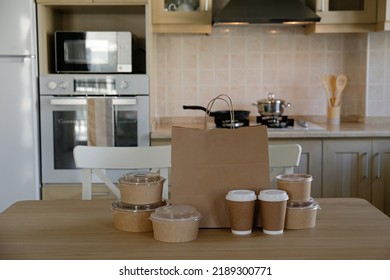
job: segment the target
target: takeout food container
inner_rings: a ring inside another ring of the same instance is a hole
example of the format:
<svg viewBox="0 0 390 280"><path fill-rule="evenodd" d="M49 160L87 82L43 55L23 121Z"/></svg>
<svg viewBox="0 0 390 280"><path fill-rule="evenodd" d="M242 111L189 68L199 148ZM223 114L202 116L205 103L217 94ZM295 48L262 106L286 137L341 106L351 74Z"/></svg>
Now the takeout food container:
<svg viewBox="0 0 390 280"><path fill-rule="evenodd" d="M194 240L198 237L199 226L199 222L202 216L194 207L187 205L168 205L157 208L150 216L153 225L154 239L165 242L186 242Z"/></svg>
<svg viewBox="0 0 390 280"><path fill-rule="evenodd" d="M143 173L129 173L124 175L118 180L121 198L121 201L128 204L138 205L139 204L150 204L158 202L162 200L162 195L163 183L166 180L157 173L149 172L145 172Z"/></svg>
<svg viewBox="0 0 390 280"><path fill-rule="evenodd" d="M320 207L318 203L311 198L310 197L310 201L306 202L289 202L287 205L286 214L285 229L306 229L315 227L316 223L316 219L317 211Z"/></svg>
<svg viewBox="0 0 390 280"><path fill-rule="evenodd" d="M114 227L119 230L123 231L132 232L152 232L153 228L151 220L149 219L150 215L154 212L156 208L167 205L165 200L153 204L137 205L133 205L124 203L118 200L117 200L112 203L111 207L114 213Z"/></svg>
<svg viewBox="0 0 390 280"><path fill-rule="evenodd" d="M311 195L311 183L313 179L312 175L306 174L282 174L277 176L276 177L277 187L278 189L286 191L289 197L289 201L299 202L303 202L310 201Z"/></svg>

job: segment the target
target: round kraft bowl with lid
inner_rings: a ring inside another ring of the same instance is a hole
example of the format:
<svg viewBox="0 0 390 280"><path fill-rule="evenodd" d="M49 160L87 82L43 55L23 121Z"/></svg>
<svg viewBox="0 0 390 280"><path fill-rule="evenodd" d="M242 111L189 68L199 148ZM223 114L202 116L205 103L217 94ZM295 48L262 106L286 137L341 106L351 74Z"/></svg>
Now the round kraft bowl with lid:
<svg viewBox="0 0 390 280"><path fill-rule="evenodd" d="M150 218L152 222L153 226L154 238L159 241L175 243L182 242L188 242L194 240L198 237L199 225L200 220L202 217L200 213L194 207L187 205L168 205L157 208L154 213L151 214Z"/></svg>
<svg viewBox="0 0 390 280"><path fill-rule="evenodd" d="M118 180L121 198L121 201L128 204L138 205L139 204L150 204L158 202L162 200L162 195L163 183L166 180L157 173L149 172L145 172L143 173L129 173L124 175Z"/></svg>
<svg viewBox="0 0 390 280"><path fill-rule="evenodd" d="M311 195L311 183L313 179L312 175L306 174L282 174L277 176L276 175L277 189L283 190L287 192L289 196L289 201L299 202L303 202L310 201Z"/></svg>
<svg viewBox="0 0 390 280"><path fill-rule="evenodd" d="M124 203L118 200L117 200L112 203L111 207L114 213L114 227L119 230L123 231L132 232L151 232L153 229L152 223L150 219L150 215L154 212L156 208L167 205L165 200L153 204L139 205L133 205Z"/></svg>
<svg viewBox="0 0 390 280"><path fill-rule="evenodd" d="M316 218L317 212L320 208L319 204L311 198L310 202L289 202L287 205L286 216L285 229L307 229L315 227L316 223Z"/></svg>

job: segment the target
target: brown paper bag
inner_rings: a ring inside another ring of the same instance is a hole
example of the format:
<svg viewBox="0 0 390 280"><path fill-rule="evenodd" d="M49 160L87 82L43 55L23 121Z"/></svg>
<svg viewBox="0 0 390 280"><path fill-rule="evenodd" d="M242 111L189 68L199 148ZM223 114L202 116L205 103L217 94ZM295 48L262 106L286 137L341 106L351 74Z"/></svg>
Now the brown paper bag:
<svg viewBox="0 0 390 280"><path fill-rule="evenodd" d="M209 130L193 128L177 127L172 127L172 141L171 202L175 204L183 204L195 206L203 217L200 223L200 227L209 228L230 227L229 218L225 198L228 191L234 189L252 189L258 194L259 190L270 187L269 171L268 138L266 126L250 126L236 129L213 129Z"/></svg>

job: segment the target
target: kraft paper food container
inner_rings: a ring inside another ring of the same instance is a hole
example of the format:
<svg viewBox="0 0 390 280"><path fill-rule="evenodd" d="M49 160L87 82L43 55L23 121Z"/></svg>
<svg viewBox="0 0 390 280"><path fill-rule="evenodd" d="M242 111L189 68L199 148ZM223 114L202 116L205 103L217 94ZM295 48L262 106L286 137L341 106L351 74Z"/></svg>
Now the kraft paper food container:
<svg viewBox="0 0 390 280"><path fill-rule="evenodd" d="M306 174L283 174L276 176L277 187L278 189L286 191L289 197L289 201L302 202L309 201L311 197L311 183L313 179L312 175Z"/></svg>
<svg viewBox="0 0 390 280"><path fill-rule="evenodd" d="M121 198L121 201L125 203L134 205L145 204L150 204L155 203L161 201L162 197L162 193L163 185L165 179L157 173L149 172L142 173L128 173L123 176L118 180Z"/></svg>
<svg viewBox="0 0 390 280"><path fill-rule="evenodd" d="M152 232L153 228L151 220L149 219L150 215L154 212L156 208L167 205L165 200L153 204L139 205L132 205L124 203L118 200L117 200L112 203L111 207L114 213L114 227L119 230L123 231L132 232Z"/></svg>
<svg viewBox="0 0 390 280"><path fill-rule="evenodd" d="M188 242L194 240L198 237L199 226L199 222L202 217L200 213L194 207L187 205L168 205L157 208L154 213L152 213L150 217L153 226L154 238L159 241L176 243L179 242Z"/></svg>
<svg viewBox="0 0 390 280"><path fill-rule="evenodd" d="M306 229L315 227L316 223L316 218L317 212L320 208L319 204L311 198L309 202L291 202L287 204L286 219L286 223L285 225L286 229Z"/></svg>

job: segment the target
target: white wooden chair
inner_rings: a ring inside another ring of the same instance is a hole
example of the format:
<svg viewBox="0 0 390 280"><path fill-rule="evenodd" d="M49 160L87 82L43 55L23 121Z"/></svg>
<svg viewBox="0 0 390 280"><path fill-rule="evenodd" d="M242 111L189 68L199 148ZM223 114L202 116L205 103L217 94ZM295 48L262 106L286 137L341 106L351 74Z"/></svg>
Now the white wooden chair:
<svg viewBox="0 0 390 280"><path fill-rule="evenodd" d="M276 176L280 174L291 174L294 172L293 168L299 165L302 149L299 144L285 144L281 145L269 145L269 158L270 176L271 182L274 182Z"/></svg>
<svg viewBox="0 0 390 280"><path fill-rule="evenodd" d="M171 164L171 146L131 147L118 147L84 146L76 146L73 151L76 167L81 168L83 173L82 188L82 200L90 200L92 196L92 175L93 173L114 193L117 198L120 198L120 193L118 187L105 175L104 170L141 169L151 169L160 173L160 175L166 179L163 188L163 198L168 199L168 175Z"/></svg>

